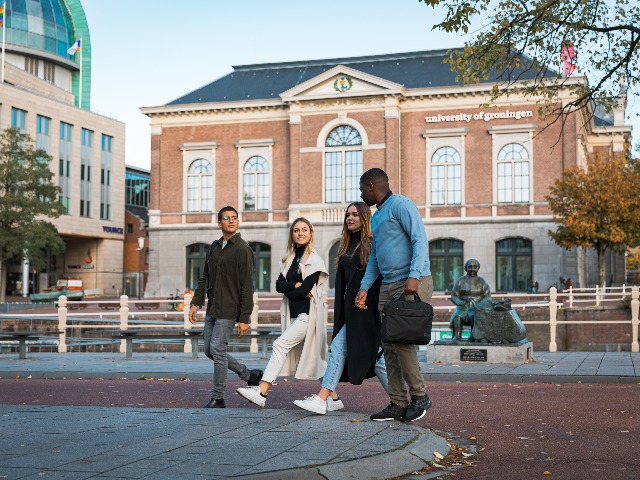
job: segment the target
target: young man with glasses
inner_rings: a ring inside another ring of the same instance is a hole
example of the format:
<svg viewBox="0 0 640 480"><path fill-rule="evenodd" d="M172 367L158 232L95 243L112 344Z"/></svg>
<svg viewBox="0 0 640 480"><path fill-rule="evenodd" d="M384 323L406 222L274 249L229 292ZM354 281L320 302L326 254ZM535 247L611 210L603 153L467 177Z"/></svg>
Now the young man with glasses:
<svg viewBox="0 0 640 480"><path fill-rule="evenodd" d="M213 243L207 255L203 271L190 306L189 319L192 324L196 324L198 308L203 306L205 292L208 300L204 332L204 351L206 356L214 362L213 386L210 400L203 408L225 408L224 393L228 369L235 373L250 386L257 386L263 374L262 370L250 370L227 353L228 342L237 322L238 332L241 337L249 331L250 316L253 309L253 267L254 261L253 252L237 231L239 225L238 214L235 208L228 206L222 208L218 213L218 225L222 232L222 237Z"/></svg>

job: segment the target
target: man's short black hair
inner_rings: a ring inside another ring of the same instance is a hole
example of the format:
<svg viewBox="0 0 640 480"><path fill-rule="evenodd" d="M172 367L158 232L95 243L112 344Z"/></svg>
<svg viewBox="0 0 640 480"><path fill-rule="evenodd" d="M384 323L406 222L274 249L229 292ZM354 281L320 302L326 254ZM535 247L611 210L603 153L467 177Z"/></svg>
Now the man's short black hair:
<svg viewBox="0 0 640 480"><path fill-rule="evenodd" d="M388 184L388 177L384 170L377 168L371 168L362 174L360 178L360 183L362 184L375 183L379 183Z"/></svg>
<svg viewBox="0 0 640 480"><path fill-rule="evenodd" d="M222 220L223 212L229 211L233 211L234 212L236 217L238 216L238 212L237 211L234 207L230 206L226 206L222 208L221 208L218 213L218 222L221 222Z"/></svg>

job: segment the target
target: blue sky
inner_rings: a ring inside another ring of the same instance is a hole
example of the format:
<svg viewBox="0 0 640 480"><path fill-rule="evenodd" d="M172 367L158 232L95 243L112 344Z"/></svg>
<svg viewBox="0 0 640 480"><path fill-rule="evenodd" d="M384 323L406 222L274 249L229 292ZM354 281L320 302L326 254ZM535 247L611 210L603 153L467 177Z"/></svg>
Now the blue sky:
<svg viewBox="0 0 640 480"><path fill-rule="evenodd" d="M357 0L345 1L235 0L231 1L211 0L82 0L91 33L93 67L92 76L92 110L114 117L127 124L126 164L150 168L149 130L147 117L140 113L139 107L161 105L229 73L233 65L354 56L462 47L466 37L432 30L432 26L443 18L442 14L415 0ZM627 113L632 115L635 129L640 131L640 123L636 114L640 111L640 100L631 98Z"/></svg>

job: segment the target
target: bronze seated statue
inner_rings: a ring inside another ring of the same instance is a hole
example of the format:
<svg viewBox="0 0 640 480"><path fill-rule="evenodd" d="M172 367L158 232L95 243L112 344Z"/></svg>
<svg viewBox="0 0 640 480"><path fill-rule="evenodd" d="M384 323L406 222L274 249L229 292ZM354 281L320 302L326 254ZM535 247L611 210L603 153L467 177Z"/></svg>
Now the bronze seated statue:
<svg viewBox="0 0 640 480"><path fill-rule="evenodd" d="M521 343L526 342L526 329L515 311L510 308L511 299L492 301L490 287L487 281L478 275L480 264L476 259L469 259L465 264L465 275L456 280L451 296L451 301L458 306L452 315L449 326L453 332L451 343L463 343L462 336L463 327L467 325L471 327L469 342L494 343Z"/></svg>

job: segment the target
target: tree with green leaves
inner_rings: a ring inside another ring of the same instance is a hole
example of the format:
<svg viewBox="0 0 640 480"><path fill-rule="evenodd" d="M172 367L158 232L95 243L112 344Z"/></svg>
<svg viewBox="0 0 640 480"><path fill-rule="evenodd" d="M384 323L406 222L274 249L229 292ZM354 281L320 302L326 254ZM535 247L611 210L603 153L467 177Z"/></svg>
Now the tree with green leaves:
<svg viewBox="0 0 640 480"><path fill-rule="evenodd" d="M0 303L6 302L7 260L27 258L31 264L37 268L43 268L48 253L57 254L64 251L65 245L54 225L46 220L56 218L65 213L65 209L57 200L60 188L52 183L53 176L48 163L53 159L43 150L35 148L32 138L15 127L11 127L4 130L0 136L0 299Z"/></svg>
<svg viewBox="0 0 640 480"><path fill-rule="evenodd" d="M636 174L623 157L613 159L603 155L595 155L587 161L586 168L576 167L565 171L564 179L558 179L550 189L550 193L545 197L554 216L554 220L558 225L557 230L547 232L557 244L566 248L583 247L596 250L598 261L599 284L603 285L606 280L605 263L605 251L609 249L619 254L624 254L628 245L636 245L640 239L640 176Z"/></svg>
<svg viewBox="0 0 640 480"><path fill-rule="evenodd" d="M464 83L477 83L494 75L499 79L493 91L492 101L512 91L543 101L542 113L563 114L577 109L586 109L589 118L593 114L589 111L594 101L609 110L614 106L617 98L640 84L640 64L637 57L640 52L640 4L632 0L533 0L529 1L455 0L418 0L434 7L442 7L446 13L446 18L432 28L448 32L468 32L474 18L487 18L486 23L462 49L450 51L448 61L452 69L458 73L458 80ZM570 102L559 102L559 91L566 88L574 97ZM576 73L587 77L589 83L577 82L569 76ZM560 58L566 59L570 69L565 73ZM571 65L577 65L578 71L574 71Z"/></svg>

